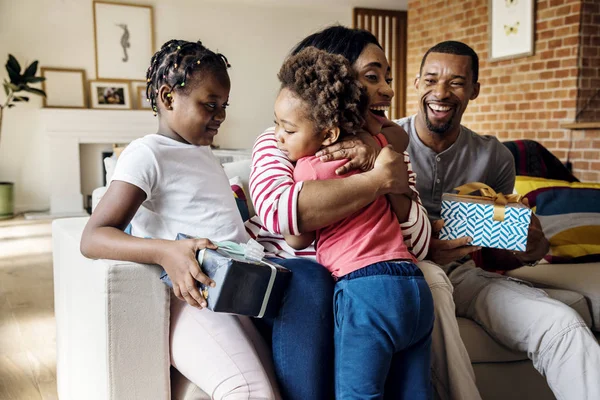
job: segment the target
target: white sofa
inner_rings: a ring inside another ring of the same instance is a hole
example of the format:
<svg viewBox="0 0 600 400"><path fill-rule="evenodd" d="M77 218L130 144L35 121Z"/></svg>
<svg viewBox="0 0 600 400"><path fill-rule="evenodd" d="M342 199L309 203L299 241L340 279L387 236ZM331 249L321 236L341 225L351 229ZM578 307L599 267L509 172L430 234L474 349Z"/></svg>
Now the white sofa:
<svg viewBox="0 0 600 400"><path fill-rule="evenodd" d="M88 218L58 219L53 224L55 303L57 330L57 374L58 392L60 400L99 400L158 399L195 400L208 398L205 394L169 366L168 332L169 320L169 292L159 279L159 269L155 266L116 261L85 259L79 251L80 237ZM459 317L460 332L474 366L480 391L485 400L508 399L531 399L542 400L554 398L541 375L535 370L525 354L511 351L496 342L473 321ZM549 294L576 309L595 331L600 332L600 264L583 264L540 266L512 271L513 275L547 287ZM224 165L229 177L240 176L247 188L249 160Z"/></svg>

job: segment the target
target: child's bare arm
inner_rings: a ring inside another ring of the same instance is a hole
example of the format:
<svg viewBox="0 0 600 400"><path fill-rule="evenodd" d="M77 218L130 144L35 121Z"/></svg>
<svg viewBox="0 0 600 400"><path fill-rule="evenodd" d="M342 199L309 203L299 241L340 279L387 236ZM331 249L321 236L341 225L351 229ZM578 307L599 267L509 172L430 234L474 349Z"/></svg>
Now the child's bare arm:
<svg viewBox="0 0 600 400"><path fill-rule="evenodd" d="M382 133L386 138L389 144L393 146L394 150L400 153L404 152L407 149L409 141L409 137L406 131L401 127L392 121L387 119L387 122L383 125L382 129Z"/></svg>
<svg viewBox="0 0 600 400"><path fill-rule="evenodd" d="M306 248L311 245L314 241L316 236L314 232L308 232L310 233L305 233L296 236L292 235L284 235L285 240L288 245L296 250L301 250Z"/></svg>
<svg viewBox="0 0 600 400"><path fill-rule="evenodd" d="M206 303L196 286L196 280L208 285L215 285L210 279L202 273L196 259L196 251L203 248L217 248L208 239L195 239L176 241L138 238L127 234L123 232L145 199L146 195L141 189L131 184L119 181L113 181L85 227L82 237L80 246L82 254L87 257L97 259L101 258L151 264L159 264L167 271L173 283L173 289L176 296L193 306L202 308Z"/></svg>

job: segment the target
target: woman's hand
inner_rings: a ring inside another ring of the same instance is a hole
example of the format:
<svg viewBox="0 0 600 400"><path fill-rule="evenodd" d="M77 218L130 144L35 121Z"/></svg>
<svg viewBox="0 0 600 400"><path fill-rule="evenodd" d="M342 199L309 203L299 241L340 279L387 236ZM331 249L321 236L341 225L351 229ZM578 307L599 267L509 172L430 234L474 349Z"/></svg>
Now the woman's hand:
<svg viewBox="0 0 600 400"><path fill-rule="evenodd" d="M173 284L173 289L175 296L181 300L185 300L189 305L201 309L207 306L206 300L198 289L196 280L208 286L214 287L215 283L201 271L196 255L199 250L206 248L213 249L218 248L209 239L187 239L186 240L170 241L163 242L161 252L161 256L158 263L164 268Z"/></svg>
<svg viewBox="0 0 600 400"><path fill-rule="evenodd" d="M376 142L371 138L370 134L366 133L355 136L349 136L342 139L336 143L322 149L315 154L320 160L324 162L336 160L349 159L348 163L340 167L335 171L337 175L342 175L354 169L359 169L364 172L371 170L377 157L378 153ZM369 138L375 144L371 146Z"/></svg>

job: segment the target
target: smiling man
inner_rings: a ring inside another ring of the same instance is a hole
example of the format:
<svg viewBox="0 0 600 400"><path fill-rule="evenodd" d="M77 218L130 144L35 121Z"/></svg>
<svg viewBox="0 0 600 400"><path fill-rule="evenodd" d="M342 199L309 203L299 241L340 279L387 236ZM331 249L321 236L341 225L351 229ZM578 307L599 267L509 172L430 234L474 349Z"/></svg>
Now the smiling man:
<svg viewBox="0 0 600 400"><path fill-rule="evenodd" d="M540 222L534 215L529 230L527 251L521 253L469 246L469 238L444 241L435 238L431 239L428 258L434 262L419 264L426 276L446 273L454 288L453 296L457 314L475 320L496 339L509 348L527 353L537 370L545 376L550 387L558 399L600 399L600 382L597 378L600 367L600 347L580 316L572 309L525 282L512 280L477 267L493 270L505 270L536 263L548 252L548 243L541 230ZM512 193L515 180L514 160L510 152L493 136L481 136L460 124L469 102L478 98L480 87L478 80L478 55L468 46L462 42L445 41L429 49L423 58L415 86L419 95L418 114L397 121L410 135L409 153L411 157L413 169L417 174L417 185L422 201L428 212L435 232L440 230L441 195L467 182L483 182L498 192ZM458 362L463 363L466 353L463 346L447 347L445 353L433 351L434 361L449 363L448 377L437 377L449 385L454 398L467 398L455 395L454 386L469 387L470 376L457 374L453 366ZM435 310L447 313L443 318L448 320L454 313L454 306ZM443 355L447 360L438 360Z"/></svg>

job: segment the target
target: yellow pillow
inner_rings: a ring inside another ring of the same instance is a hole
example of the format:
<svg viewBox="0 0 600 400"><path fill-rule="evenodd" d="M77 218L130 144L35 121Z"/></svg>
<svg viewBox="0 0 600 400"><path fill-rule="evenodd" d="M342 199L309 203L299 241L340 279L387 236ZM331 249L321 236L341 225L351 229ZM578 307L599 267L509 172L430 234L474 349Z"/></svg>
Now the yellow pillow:
<svg viewBox="0 0 600 400"><path fill-rule="evenodd" d="M541 188L552 187L560 187L583 188L591 188L600 189L600 183L582 182L570 182L559 180L554 180L542 178L525 176L516 176L515 186L515 190L517 194L525 195L530 192Z"/></svg>
<svg viewBox="0 0 600 400"><path fill-rule="evenodd" d="M531 176L524 176L518 175L515 184L515 191L519 194L525 195L528 193L538 189L555 186L566 187L579 188L600 189L600 183L586 182L574 182L560 181L552 179L538 178Z"/></svg>

